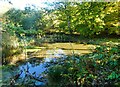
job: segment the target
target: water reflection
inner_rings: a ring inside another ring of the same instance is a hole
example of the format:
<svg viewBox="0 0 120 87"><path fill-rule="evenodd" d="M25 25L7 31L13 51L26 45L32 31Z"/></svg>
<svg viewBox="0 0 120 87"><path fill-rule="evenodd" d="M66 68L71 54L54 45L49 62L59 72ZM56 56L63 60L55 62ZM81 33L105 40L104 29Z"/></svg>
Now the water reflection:
<svg viewBox="0 0 120 87"><path fill-rule="evenodd" d="M57 58L61 57L65 57L64 56L66 53L61 49L58 49L54 50L47 50L46 54L51 54L46 57L47 58L56 58L57 56Z"/></svg>
<svg viewBox="0 0 120 87"><path fill-rule="evenodd" d="M30 82L34 83L34 85L45 85L46 81L45 77L44 79L44 74L43 73L47 68L45 66L45 62L42 62L44 61L40 59L39 62L37 58L33 58L35 59L29 61L29 62L26 63L21 65L20 67L19 65L19 70L22 71L21 76L20 74L20 79L24 81L23 82L29 81L27 82L32 81ZM36 60L38 61L33 61Z"/></svg>
<svg viewBox="0 0 120 87"><path fill-rule="evenodd" d="M65 61L65 60L67 56L67 55L71 55L74 51L74 54L85 53L89 53L89 50L86 50L89 46L84 45L80 44L72 44L73 48L70 47L72 46L68 43L55 43L57 44L52 44L52 47L51 44L48 44L48 48L46 49L40 50L36 52L26 51L28 52L26 53L31 52L29 53L33 55L29 55L29 54L27 55L31 57L27 57L29 58L23 63L24 62L17 64L19 65L16 70L16 68L15 67L16 72L17 70L19 71L21 72L21 71L23 72L19 74L21 75L20 76L18 80L16 81L21 84L23 82L27 82L28 78L30 80L28 81L33 81L33 77L31 80L30 75L31 75L38 78L39 79L43 78L44 76L45 78L45 74L42 73L48 69L45 67L54 65L54 63L58 63L58 59L62 57L63 60L61 61ZM41 85L45 84L45 82L36 80L34 78L34 84L37 85ZM10 77L8 78L12 78L13 75L10 76L12 77L8 76ZM47 62L51 62L52 63L47 63ZM26 74L30 74L29 76ZM9 71L7 72L12 72L10 71ZM62 62L61 63L62 65ZM17 73L18 74L19 72Z"/></svg>
<svg viewBox="0 0 120 87"><path fill-rule="evenodd" d="M40 76L42 73L43 72L47 69L44 67L44 63L40 63L39 65L30 64L32 63L29 62L27 63L26 64L19 67L20 70L23 71L24 71L20 76L20 77L25 78L26 73L27 69L31 75L34 74L38 76Z"/></svg>
<svg viewBox="0 0 120 87"><path fill-rule="evenodd" d="M35 58L35 57L31 59L30 59L25 63L19 66L19 70L22 71L21 76L20 74L20 78L25 79L27 74L31 75L38 78L39 79L44 78L44 76L43 72L45 72L47 70L46 65L46 64L52 60L52 61L56 61L58 59L56 58L65 57L65 55L63 54L65 54L63 50L59 49L55 50L48 50L46 54L50 53L48 54L51 54L45 58L40 59L42 58ZM36 80L35 83L37 85L42 85L46 83L44 82L40 81L42 82Z"/></svg>

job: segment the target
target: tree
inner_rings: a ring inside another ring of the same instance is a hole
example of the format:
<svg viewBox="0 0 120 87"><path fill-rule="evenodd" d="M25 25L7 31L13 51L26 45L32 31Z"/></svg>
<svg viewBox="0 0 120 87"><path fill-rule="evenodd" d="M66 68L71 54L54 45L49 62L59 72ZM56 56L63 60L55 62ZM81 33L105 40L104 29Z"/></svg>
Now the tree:
<svg viewBox="0 0 120 87"><path fill-rule="evenodd" d="M77 32L81 34L81 35L88 36L96 36L94 35L105 34L103 33L107 32L107 34L111 34L116 33L114 34L119 34L118 23L118 2L86 2L78 3L72 2L74 3L68 2L59 2L59 5L55 3L54 4L58 5L56 9L52 11L49 15L52 14L50 15L54 16L54 19L52 19L52 23L56 22L55 23L54 27L62 31L72 33ZM111 19L109 18L112 17Z"/></svg>

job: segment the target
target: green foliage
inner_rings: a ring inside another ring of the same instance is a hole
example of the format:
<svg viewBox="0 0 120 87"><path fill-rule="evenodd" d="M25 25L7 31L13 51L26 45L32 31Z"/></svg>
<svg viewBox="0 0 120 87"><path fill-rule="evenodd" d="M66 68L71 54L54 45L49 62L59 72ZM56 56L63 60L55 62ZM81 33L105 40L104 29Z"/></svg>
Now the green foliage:
<svg viewBox="0 0 120 87"><path fill-rule="evenodd" d="M74 55L72 56L68 56L67 58L63 59L62 58L57 60L58 61L52 62L50 63L54 65L49 67L51 68L48 69L48 74L49 80L51 84L53 83L57 85L60 81L61 85L61 87L65 85L70 86L84 86L82 87L91 86L118 86L120 79L120 72L119 68L120 68L119 64L120 58L120 49L119 51L120 46L99 46L101 47L97 47L95 51L93 53L81 56Z"/></svg>
<svg viewBox="0 0 120 87"><path fill-rule="evenodd" d="M62 74L64 72L64 68L60 65L55 65L55 66L49 69L48 76L49 81L53 83L50 85L56 85L61 84L62 78L61 72Z"/></svg>
<svg viewBox="0 0 120 87"><path fill-rule="evenodd" d="M27 36L36 35L37 35L41 32L38 31L44 30L43 29L45 25L43 19L42 21L42 16L43 16L41 11L37 11L33 9L26 7L26 8L25 10L21 10L13 9L9 10L5 15L4 13L3 20L3 29L8 31L9 32L15 32L15 34L19 37L23 35L23 34Z"/></svg>
<svg viewBox="0 0 120 87"><path fill-rule="evenodd" d="M56 3L52 3L52 6L57 6L57 8L51 9L43 9L39 10L33 9L29 7L26 7L25 10L21 10L13 9L10 10L3 16L5 20L4 22L5 28L3 29L8 29L13 31L17 33L18 35L25 34L28 36L33 35L38 35L39 33L39 31L46 32L46 31L49 32L51 28L52 29L56 29L54 30L57 31L73 34L72 33L76 32L82 35L86 36L90 36L102 34L115 34L120 35L119 25L118 14L118 8L119 10L118 2L84 2L80 3L70 2L58 2Z"/></svg>
<svg viewBox="0 0 120 87"><path fill-rule="evenodd" d="M61 7L60 5L59 8L51 13L49 13L55 16L53 20L52 18L53 23L54 21L58 21L59 22L54 25L55 28L61 28L59 29L65 32L77 32L81 34L82 35L86 36L90 36L102 34L115 34L120 35L120 32L118 26L119 26L118 14L118 2L109 2L111 3L105 2L88 2L76 3L64 2L66 3L61 3Z"/></svg>

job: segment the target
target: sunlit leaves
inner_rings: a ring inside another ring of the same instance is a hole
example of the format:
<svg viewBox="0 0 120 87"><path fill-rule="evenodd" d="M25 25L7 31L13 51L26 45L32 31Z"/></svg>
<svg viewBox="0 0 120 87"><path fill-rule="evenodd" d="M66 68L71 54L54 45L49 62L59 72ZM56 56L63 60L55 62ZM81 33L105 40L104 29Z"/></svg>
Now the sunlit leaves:
<svg viewBox="0 0 120 87"><path fill-rule="evenodd" d="M46 9L36 10L29 8L31 7L26 7L26 9L22 11L20 10L13 9L7 12L6 15L7 23L13 22L12 23L16 26L14 27L18 27L19 24L22 31L22 27L25 30L35 30L43 29L42 30L56 29L56 31L62 31L66 33L72 33L76 32L80 34L85 36L89 36L98 35L104 33L104 32L108 34L115 34L119 35L120 34L118 17L118 2L85 2L81 3L71 2L58 2L56 3L50 3L54 6L57 6L57 8L51 9Z"/></svg>
<svg viewBox="0 0 120 87"><path fill-rule="evenodd" d="M110 2L112 3L104 2L83 2L82 4L78 3L72 3L72 5L69 3L64 3L62 4L66 6L64 7L60 6L61 10L58 10L56 15L58 16L55 20L62 20L61 22L64 20L64 21L68 22L68 19L65 19L70 17L69 22L70 20L70 29L67 24L66 22L66 25L62 25L64 24L62 23L59 24L60 28L62 28L62 27L66 30L76 32L76 31L81 34L85 36L89 36L103 34L101 33L106 32L106 29L108 30L107 33L111 34L114 33L119 34L119 31L117 27L118 27L118 22L117 24L118 20L118 5L117 7L118 3L116 2L114 3ZM59 16L59 15L60 14L64 17ZM115 27L112 27L113 26Z"/></svg>
<svg viewBox="0 0 120 87"><path fill-rule="evenodd" d="M119 79L120 81L119 76L120 78L120 74L117 74L114 70L108 77L108 79Z"/></svg>
<svg viewBox="0 0 120 87"><path fill-rule="evenodd" d="M119 64L119 58L115 58L118 56L119 56L119 46L101 46L96 48L97 51L93 53L87 55L79 56L68 56L63 62L61 58L60 60L59 58L59 62L55 64L55 66L53 66L48 69L50 74L50 72L54 74L51 75L53 76L47 75L51 77L51 79L54 79L56 75L55 76L52 69L58 70L62 70L58 72L62 74L60 74L60 79L62 75L62 77L61 81L66 84L61 84L64 85L70 84L72 83L73 85L77 85L81 86L86 84L87 85L96 86L101 85L101 84L105 86L107 85L111 86L112 85L114 86L117 82L118 84L120 79L119 78L120 76L119 71L119 67L120 69L118 62ZM60 68L58 67L59 68L55 68L57 66L60 66ZM61 69L61 66L62 67L64 68ZM55 71L56 73L59 71ZM56 83L56 84L60 82L60 81ZM116 54L114 53L115 51L116 53ZM61 64L62 61L63 63Z"/></svg>

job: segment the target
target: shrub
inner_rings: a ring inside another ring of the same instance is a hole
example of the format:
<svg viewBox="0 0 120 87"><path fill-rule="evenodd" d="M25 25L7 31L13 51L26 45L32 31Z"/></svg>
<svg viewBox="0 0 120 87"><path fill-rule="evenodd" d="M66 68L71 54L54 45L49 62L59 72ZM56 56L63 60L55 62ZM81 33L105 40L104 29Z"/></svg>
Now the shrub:
<svg viewBox="0 0 120 87"><path fill-rule="evenodd" d="M120 68L119 64L120 62L120 46L99 46L101 47L97 47L95 51L93 53L84 55L82 56L72 55L74 56L69 56L65 59L63 61L62 57L61 59L59 59L53 63L53 66L50 66L48 69L48 74L49 80L48 78L49 83L53 84L54 81L54 84L60 87L66 86L67 87L74 87L80 86L84 87L93 86L118 86L120 85L119 81L120 81L119 67Z"/></svg>

